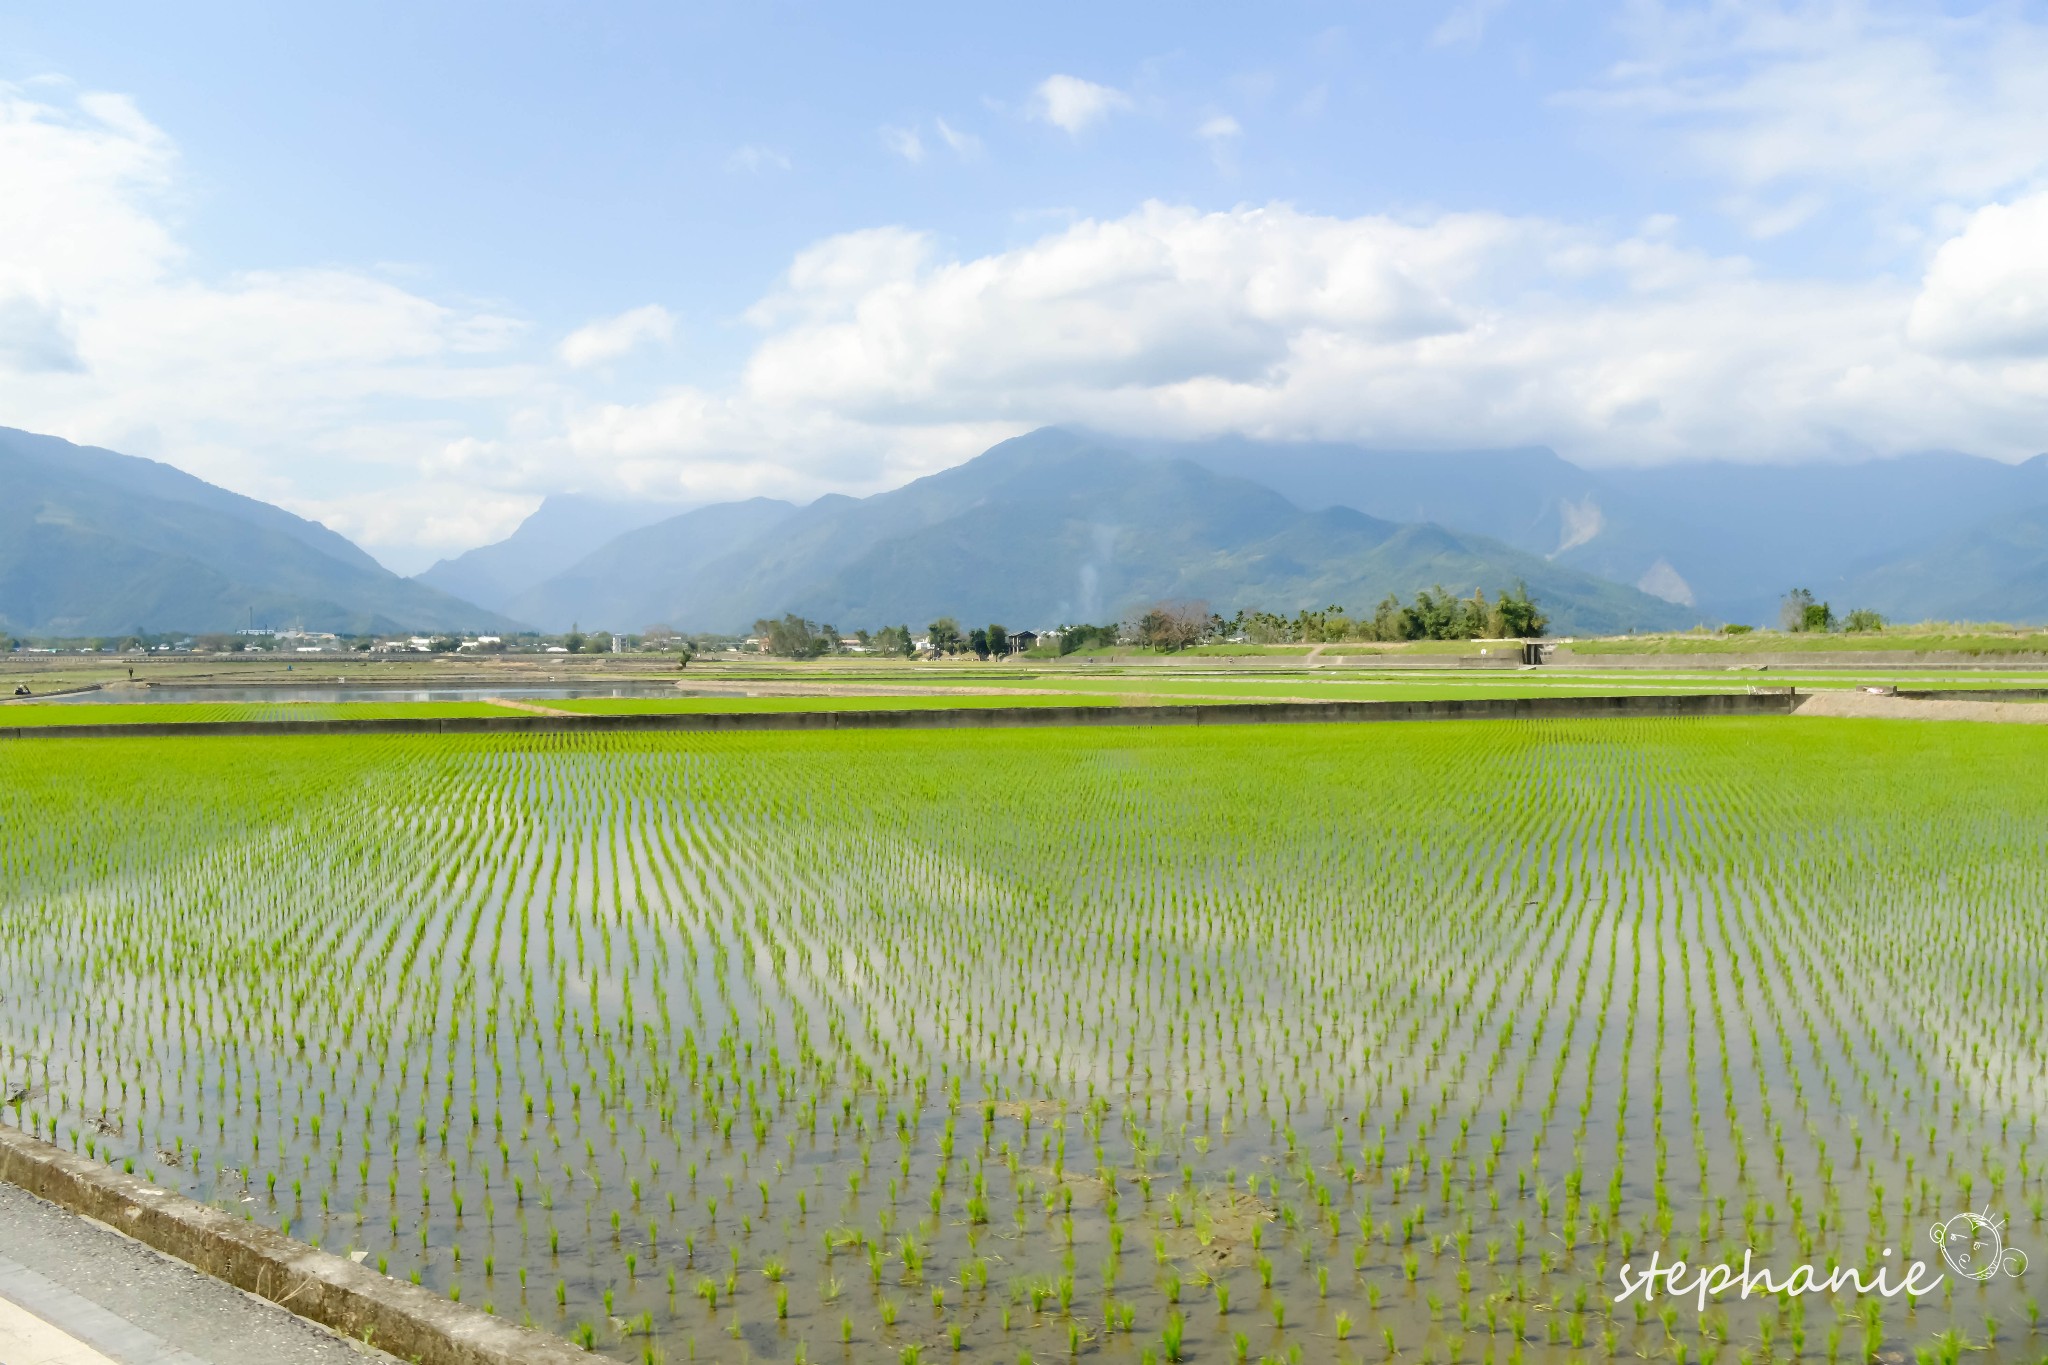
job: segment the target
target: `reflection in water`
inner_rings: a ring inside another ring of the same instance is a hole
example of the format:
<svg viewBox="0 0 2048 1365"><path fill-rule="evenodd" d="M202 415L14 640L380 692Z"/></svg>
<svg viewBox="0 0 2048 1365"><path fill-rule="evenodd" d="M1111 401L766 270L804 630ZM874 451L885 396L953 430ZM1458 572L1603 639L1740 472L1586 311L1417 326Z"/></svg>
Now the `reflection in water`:
<svg viewBox="0 0 2048 1365"><path fill-rule="evenodd" d="M161 686L113 689L38 698L51 704L212 703L475 702L494 697L513 699L656 698L704 696L749 696L753 693L718 689L684 689L662 683L601 685L397 687L349 685Z"/></svg>

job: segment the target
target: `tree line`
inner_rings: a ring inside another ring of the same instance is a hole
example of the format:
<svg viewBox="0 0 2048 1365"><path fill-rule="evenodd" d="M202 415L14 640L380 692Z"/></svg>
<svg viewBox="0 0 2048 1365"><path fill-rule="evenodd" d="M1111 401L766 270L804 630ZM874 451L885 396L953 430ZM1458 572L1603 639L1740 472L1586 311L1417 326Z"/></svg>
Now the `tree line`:
<svg viewBox="0 0 2048 1365"><path fill-rule="evenodd" d="M1440 586L1422 590L1406 603L1391 593L1368 615L1354 616L1338 605L1302 610L1290 617L1252 608L1225 619L1199 600L1162 600L1135 611L1122 621L1105 624L1066 624L1033 639L1030 652L1044 658L1121 645L1166 652L1219 642L1292 643L1539 638L1550 623L1524 584L1518 583L1490 600L1482 589L1462 598ZM755 621L755 637L763 652L789 658L815 658L849 648L834 626L791 613ZM955 617L943 616L929 623L921 644L934 656L1000 658L1019 652L1019 638L1003 623L964 628ZM855 632L850 641L863 653L909 658L919 654L920 642L905 624Z"/></svg>
<svg viewBox="0 0 2048 1365"><path fill-rule="evenodd" d="M1421 590L1406 604L1390 592L1369 615L1354 616L1341 606L1299 611L1292 618L1261 611L1241 612L1227 625L1229 633L1255 643L1317 643L1540 638L1548 631L1549 619L1522 582L1489 600L1482 588L1462 599L1441 586Z"/></svg>
<svg viewBox="0 0 2048 1365"><path fill-rule="evenodd" d="M1837 619L1829 602L1818 600L1808 588L1793 588L1780 603L1780 627L1788 633L1826 633L1838 630L1854 633L1883 631L1885 623L1884 619L1876 610L1856 609Z"/></svg>

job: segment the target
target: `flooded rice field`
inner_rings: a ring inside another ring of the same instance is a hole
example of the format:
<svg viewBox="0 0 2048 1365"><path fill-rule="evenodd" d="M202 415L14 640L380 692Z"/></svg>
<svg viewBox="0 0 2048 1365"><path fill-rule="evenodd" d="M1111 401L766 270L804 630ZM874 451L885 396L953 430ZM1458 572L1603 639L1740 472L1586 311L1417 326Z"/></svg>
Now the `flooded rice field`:
<svg viewBox="0 0 2048 1365"><path fill-rule="evenodd" d="M242 684L238 685L209 684L98 688L29 699L39 703L89 706L115 704L322 705L365 703L434 703L479 702L497 698L524 700L623 698L662 699L695 696L752 695L724 690L686 689L663 683L563 684L554 685L527 683L508 685L470 684L416 685L321 683Z"/></svg>
<svg viewBox="0 0 2048 1365"><path fill-rule="evenodd" d="M10 1124L618 1360L1680 1361L2037 1358L2043 1217L2044 999L2048 965L2048 738L2013 728L1775 719L940 733L89 740L0 750L0 1073ZM1768 1271L1786 1292L1692 1285L1698 1266ZM1884 1294L1918 1260L1929 1292ZM1689 1269L1643 1291L1652 1258Z"/></svg>

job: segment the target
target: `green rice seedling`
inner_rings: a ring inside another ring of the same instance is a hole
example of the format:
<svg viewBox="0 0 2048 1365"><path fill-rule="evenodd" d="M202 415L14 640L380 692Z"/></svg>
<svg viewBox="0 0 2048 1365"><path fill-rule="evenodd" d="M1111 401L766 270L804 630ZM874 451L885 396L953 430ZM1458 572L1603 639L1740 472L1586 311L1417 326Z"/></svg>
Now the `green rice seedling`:
<svg viewBox="0 0 2048 1365"><path fill-rule="evenodd" d="M1103 1293L1160 1322L1218 1249L1256 1266L1269 1293L1296 1256L1328 1310L1436 1352L1485 1323L1496 1355L1623 1349L1638 1330L1695 1360L1738 1340L1803 1350L1807 1327L1751 1300L1671 1317L1664 1303L1589 1313L1644 1254L1870 1263L1884 1247L1925 1256L1924 1224L1991 1196L2018 1241L2039 1215L2040 1002L2023 985L2043 938L2043 855L2023 832L2048 805L2024 732L1757 720L1473 724L1289 734L1281 726L978 735L971 756L923 734L378 737L362 743L104 740L73 755L0 753L0 1082L43 1086L16 1121L230 1210L286 1187L298 1236L354 1241L371 1218L427 1251L459 1216L486 1272L542 1267L557 1284L557 1332L597 1313L605 1286L727 1255L706 1307L737 1294L742 1250L800 1314L838 1296L830 1262L845 1249L933 1284L946 1265L966 1295L987 1292L978 1238L1004 1227L1003 1262L1059 1303L1077 1251L1101 1242ZM1950 1330L2011 1348L2023 1305L2014 1277L1862 1325L1872 1349L1913 1352ZM859 1240L820 1243L820 1280L764 1274L799 1259L812 1194ZM1187 1354L1230 1350L1228 1287L1216 1277L1217 1317L1182 1323ZM1152 1236L1157 1279L1115 1288L1126 1236ZM660 1341L678 1359L690 1323Z"/></svg>

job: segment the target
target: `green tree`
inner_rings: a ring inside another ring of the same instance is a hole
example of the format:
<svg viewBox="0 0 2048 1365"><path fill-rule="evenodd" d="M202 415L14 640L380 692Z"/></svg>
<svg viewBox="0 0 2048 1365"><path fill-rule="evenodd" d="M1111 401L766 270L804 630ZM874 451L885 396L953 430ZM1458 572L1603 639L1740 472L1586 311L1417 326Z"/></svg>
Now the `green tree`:
<svg viewBox="0 0 2048 1365"><path fill-rule="evenodd" d="M1403 605L1395 595L1390 593L1376 608L1371 624L1372 638L1379 641L1396 642L1424 638L1424 627L1422 621L1413 609Z"/></svg>
<svg viewBox="0 0 2048 1365"><path fill-rule="evenodd" d="M1007 657L1010 652L1010 641L1005 627L1000 624L991 624L986 628L985 635L989 654L997 658Z"/></svg>
<svg viewBox="0 0 2048 1365"><path fill-rule="evenodd" d="M964 642L961 628L955 618L949 616L938 618L927 627L928 644L936 653L948 655L959 652Z"/></svg>
<svg viewBox="0 0 2048 1365"><path fill-rule="evenodd" d="M1835 621L1829 604L1815 599L1811 591L1805 588L1795 588L1781 601L1780 618L1782 627L1790 633L1821 633L1833 629Z"/></svg>
<svg viewBox="0 0 2048 1365"><path fill-rule="evenodd" d="M1526 583L1518 581L1513 590L1504 591L1494 606L1488 631L1493 638L1539 638L1545 634L1549 623L1528 591Z"/></svg>
<svg viewBox="0 0 2048 1365"><path fill-rule="evenodd" d="M982 628L975 628L968 638L968 648L980 658L986 660L990 655L990 646L986 630Z"/></svg>
<svg viewBox="0 0 2048 1365"><path fill-rule="evenodd" d="M1418 592L1412 609L1422 629L1422 638L1437 640L1459 638L1465 615L1462 604L1439 583L1433 590L1425 589Z"/></svg>
<svg viewBox="0 0 2048 1365"><path fill-rule="evenodd" d="M1118 641L1118 627L1109 625L1072 624L1060 627L1057 636L1057 652L1063 656L1085 649L1113 647Z"/></svg>
<svg viewBox="0 0 2048 1365"><path fill-rule="evenodd" d="M1873 610L1860 608L1852 610L1844 617L1842 625L1845 631L1854 633L1881 632L1885 626L1885 620L1879 613Z"/></svg>

